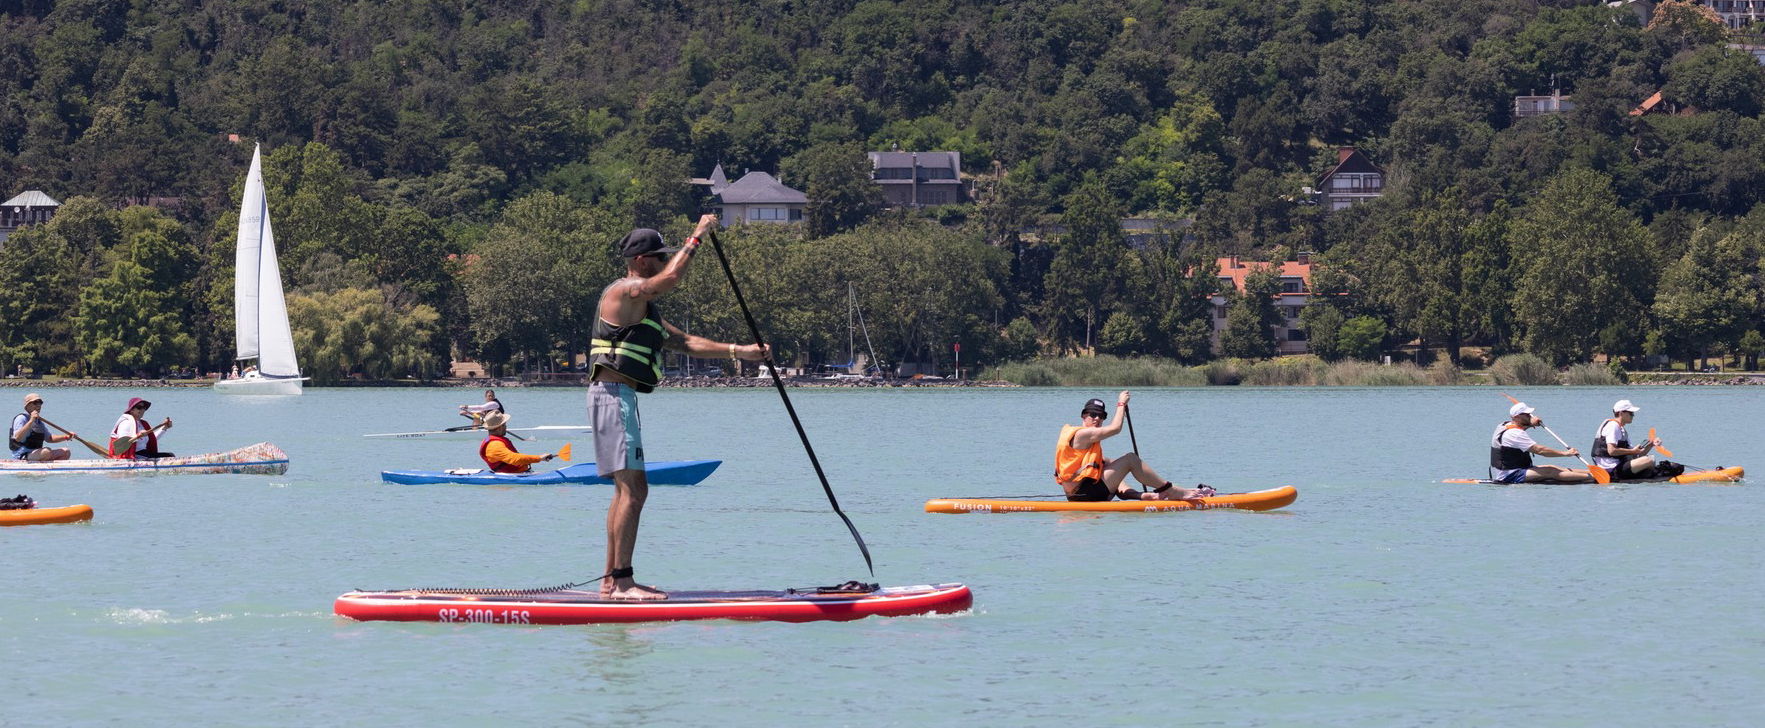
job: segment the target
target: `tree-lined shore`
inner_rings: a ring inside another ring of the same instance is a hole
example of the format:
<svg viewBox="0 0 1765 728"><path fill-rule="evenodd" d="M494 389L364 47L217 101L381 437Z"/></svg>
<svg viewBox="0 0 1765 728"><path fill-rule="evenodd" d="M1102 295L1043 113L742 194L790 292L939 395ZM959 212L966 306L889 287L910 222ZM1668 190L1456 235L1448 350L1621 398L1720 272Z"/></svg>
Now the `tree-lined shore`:
<svg viewBox="0 0 1765 728"><path fill-rule="evenodd" d="M25 2L0 11L0 186L46 190L65 203L52 222L16 231L0 248L0 368L91 377L230 366L232 251L239 185L254 142L266 148L264 169L303 367L319 381L437 377L456 354L505 372L554 368L585 348L589 301L618 271L611 244L633 226L658 227L677 240L700 202L684 180L724 167L773 171L811 197L802 226L738 225L723 236L782 360L802 366L848 361L848 283L880 363L951 372L958 343L964 368L1085 353L1163 358L1187 366L1273 355L1274 277L1252 274L1243 293L1221 290L1210 266L1217 255L1267 261L1315 252L1314 301L1302 320L1313 350L1327 362L1383 356L1478 366L1524 351L1559 369L1598 358L1640 369L1649 354L1687 362L1726 354L1755 369L1765 323L1765 69L1696 3L1660 2L1651 17L1593 2L1499 0L1029 3L934 2L656 3L538 1L409 5L329 0L273 3L151 1L128 4ZM880 210L864 150L960 150L974 201L910 213ZM1305 196L1342 146L1355 146L1387 171L1383 198L1332 213ZM673 322L727 340L743 333L725 286L701 269L666 309ZM1557 89L1574 102L1567 112L1515 119L1513 96ZM1166 220L1183 233L1130 245L1118 221L1130 215ZM1208 296L1231 297L1226 332L1214 346Z"/></svg>

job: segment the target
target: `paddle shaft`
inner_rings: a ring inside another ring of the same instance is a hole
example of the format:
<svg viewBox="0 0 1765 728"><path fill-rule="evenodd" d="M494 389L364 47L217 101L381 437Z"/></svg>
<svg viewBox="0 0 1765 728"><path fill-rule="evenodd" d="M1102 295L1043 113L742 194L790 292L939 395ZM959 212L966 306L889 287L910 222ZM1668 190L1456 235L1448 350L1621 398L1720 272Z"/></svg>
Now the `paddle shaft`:
<svg viewBox="0 0 1765 728"><path fill-rule="evenodd" d="M1133 452L1138 455L1138 447L1131 416L1131 409L1128 404L1123 403L1122 407L1127 426L1130 436L1130 440ZM1144 492L1148 490L1145 484L1141 484L1141 491Z"/></svg>
<svg viewBox="0 0 1765 728"><path fill-rule="evenodd" d="M44 418L39 415L39 420L50 426L66 434L71 436L77 441L102 457L110 458L111 456L108 450L104 448L100 448L91 442L64 428Z"/></svg>
<svg viewBox="0 0 1765 728"><path fill-rule="evenodd" d="M479 429L484 429L477 425L470 425L466 426L459 426L447 428L442 432L458 432ZM517 433L511 431L506 433L510 436L522 441L528 441L529 438L522 436Z"/></svg>
<svg viewBox="0 0 1765 728"><path fill-rule="evenodd" d="M1131 414L1131 408L1125 402L1122 406L1127 426L1130 436L1130 440L1133 452L1138 455L1137 439L1135 435Z"/></svg>
<svg viewBox="0 0 1765 728"><path fill-rule="evenodd" d="M845 524L860 549L870 574L874 577L874 565L866 544L850 518L843 512L816 455L779 375L778 368L767 349L756 320L746 302L716 231L712 230L709 235L712 246L723 269L755 343L766 353L763 361L767 364L770 376L799 437L816 474L833 510Z"/></svg>
<svg viewBox="0 0 1765 728"><path fill-rule="evenodd" d="M1539 423L1539 426L1553 436L1565 450L1571 449L1569 445L1549 427ZM1578 454L1574 457L1591 470L1594 466L1589 461Z"/></svg>

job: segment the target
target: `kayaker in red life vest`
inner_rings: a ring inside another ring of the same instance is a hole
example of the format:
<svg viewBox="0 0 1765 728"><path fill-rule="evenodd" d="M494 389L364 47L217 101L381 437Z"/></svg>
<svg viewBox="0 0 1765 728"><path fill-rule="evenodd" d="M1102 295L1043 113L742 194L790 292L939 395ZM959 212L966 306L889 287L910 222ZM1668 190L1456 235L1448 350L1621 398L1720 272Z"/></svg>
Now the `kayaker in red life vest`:
<svg viewBox="0 0 1765 728"><path fill-rule="evenodd" d="M112 429L108 449L111 457L125 459L153 459L173 457L173 453L159 451L158 435L172 427L172 421L168 416L159 426L149 427L143 415L152 406L149 401L138 397L130 399L128 407ZM141 440L145 440L145 447L141 447Z"/></svg>
<svg viewBox="0 0 1765 728"><path fill-rule="evenodd" d="M634 582L632 560L640 515L648 490L636 395L652 391L662 381L662 350L684 352L699 358L736 358L752 361L764 360L769 352L761 344L737 345L689 335L663 320L655 301L681 284L702 237L718 223L715 215L704 215L683 247L668 247L658 231L642 228L631 231L620 242L620 255L628 261L625 276L606 287L600 295L591 329L590 365L592 374L588 394L589 417L593 432L598 475L613 478L616 487L609 507L607 562L600 594L611 599L647 600L666 599L664 591Z"/></svg>
<svg viewBox="0 0 1765 728"><path fill-rule="evenodd" d="M492 412L484 416L483 422L488 433L486 438L481 444L479 453L481 458L496 473L529 473L532 464L552 460L556 454L533 455L519 453L507 437L507 426L511 416L501 412Z"/></svg>
<svg viewBox="0 0 1765 728"><path fill-rule="evenodd" d="M1063 425L1055 451L1055 481L1062 487L1069 501L1109 501L1113 496L1125 500L1190 500L1216 494L1211 486L1201 485L1194 489L1177 488L1141 460L1137 453L1130 452L1113 459L1104 459L1100 441L1121 433L1124 411L1131 393L1124 391L1119 394L1113 421L1107 425L1102 424L1107 410L1102 399L1091 399L1081 409L1082 425ZM1141 485L1156 488L1146 493L1125 484L1125 480L1130 473Z"/></svg>
<svg viewBox="0 0 1765 728"><path fill-rule="evenodd" d="M1556 450L1537 443L1526 433L1526 429L1543 425L1543 420L1533 415L1534 409L1521 402L1516 402L1510 409L1510 420L1499 424L1492 435L1490 460L1491 480L1508 484L1548 481L1571 483L1590 482L1594 479L1587 471L1570 469L1549 465L1534 465L1532 458L1533 453L1548 457L1577 457L1580 453L1577 449Z"/></svg>

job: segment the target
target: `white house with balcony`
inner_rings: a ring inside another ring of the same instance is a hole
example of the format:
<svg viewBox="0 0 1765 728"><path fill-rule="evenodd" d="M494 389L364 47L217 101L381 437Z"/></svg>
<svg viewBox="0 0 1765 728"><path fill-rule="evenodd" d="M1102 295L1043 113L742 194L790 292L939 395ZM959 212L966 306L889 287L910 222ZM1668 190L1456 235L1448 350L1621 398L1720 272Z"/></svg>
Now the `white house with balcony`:
<svg viewBox="0 0 1765 728"><path fill-rule="evenodd" d="M1337 211L1382 196L1385 173L1354 147L1341 147L1338 151L1338 163L1320 178L1318 187L1319 201L1328 211Z"/></svg>

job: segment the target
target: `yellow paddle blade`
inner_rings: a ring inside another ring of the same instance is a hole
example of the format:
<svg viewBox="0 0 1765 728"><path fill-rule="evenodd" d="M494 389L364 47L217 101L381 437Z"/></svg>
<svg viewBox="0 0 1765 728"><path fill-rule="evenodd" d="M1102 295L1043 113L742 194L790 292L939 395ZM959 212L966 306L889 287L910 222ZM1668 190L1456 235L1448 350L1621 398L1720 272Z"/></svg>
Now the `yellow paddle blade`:
<svg viewBox="0 0 1765 728"><path fill-rule="evenodd" d="M1589 470L1593 477L1596 483L1603 484L1609 484L1611 481L1611 475L1606 469L1596 465L1589 465Z"/></svg>
<svg viewBox="0 0 1765 728"><path fill-rule="evenodd" d="M566 462L570 462L572 457L572 444L567 443L558 451L557 456L558 458Z"/></svg>
<svg viewBox="0 0 1765 728"><path fill-rule="evenodd" d="M1673 452L1660 443L1654 448L1664 455L1670 457L1674 456ZM1651 441L1656 439L1657 437L1655 428L1650 428L1649 435Z"/></svg>

